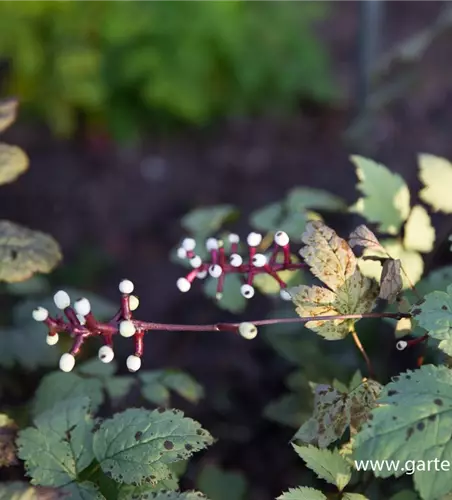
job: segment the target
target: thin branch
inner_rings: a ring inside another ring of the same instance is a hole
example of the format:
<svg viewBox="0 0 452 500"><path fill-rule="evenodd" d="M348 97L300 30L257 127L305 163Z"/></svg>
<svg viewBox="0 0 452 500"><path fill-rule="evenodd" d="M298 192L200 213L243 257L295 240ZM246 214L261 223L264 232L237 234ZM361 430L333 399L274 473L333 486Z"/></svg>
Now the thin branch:
<svg viewBox="0 0 452 500"><path fill-rule="evenodd" d="M358 349L361 353L365 360L368 368L369 376L369 377L373 379L375 377L373 367L370 360L361 342L354 326L353 324L350 328L350 332L355 343Z"/></svg>

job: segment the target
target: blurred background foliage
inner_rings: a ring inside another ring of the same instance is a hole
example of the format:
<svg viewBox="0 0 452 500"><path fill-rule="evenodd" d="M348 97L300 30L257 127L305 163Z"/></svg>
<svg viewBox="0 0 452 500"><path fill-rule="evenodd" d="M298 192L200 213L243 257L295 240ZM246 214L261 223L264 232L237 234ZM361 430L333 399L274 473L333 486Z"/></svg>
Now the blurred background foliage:
<svg viewBox="0 0 452 500"><path fill-rule="evenodd" d="M22 2L5 1L0 3L0 54L8 66L6 91L20 96L23 107L46 122L56 135L67 136L73 133L81 119L95 129L108 129L115 139L125 140L136 136L144 125L151 125L155 128L179 124L203 125L218 117L233 114L251 114L268 110L280 112L291 109L300 99L329 100L334 94L326 49L314 32L314 22L323 20L328 13L329 4L322 2L52 2L45 1Z"/></svg>

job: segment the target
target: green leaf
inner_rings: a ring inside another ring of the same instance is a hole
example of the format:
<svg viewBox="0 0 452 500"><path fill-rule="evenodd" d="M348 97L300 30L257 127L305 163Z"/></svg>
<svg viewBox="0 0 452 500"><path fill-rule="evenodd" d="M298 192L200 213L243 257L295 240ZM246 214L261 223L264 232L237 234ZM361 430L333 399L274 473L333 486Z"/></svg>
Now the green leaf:
<svg viewBox="0 0 452 500"><path fill-rule="evenodd" d="M116 373L117 369L117 364L114 360L109 363L104 363L100 362L97 356L77 366L76 370L80 374L103 379L112 376Z"/></svg>
<svg viewBox="0 0 452 500"><path fill-rule="evenodd" d="M137 499L142 500L209 500L203 493L194 491L180 492L163 490L159 491L144 493L138 497L133 495L126 497L121 497L121 500L133 500Z"/></svg>
<svg viewBox="0 0 452 500"><path fill-rule="evenodd" d="M277 500L327 500L327 497L320 491L312 488L306 487L300 487L296 488L292 488L287 491L277 498Z"/></svg>
<svg viewBox="0 0 452 500"><path fill-rule="evenodd" d="M341 456L337 450L332 451L325 449L320 449L313 446L299 446L293 443L293 446L298 455L306 462L306 466L312 470L320 479L323 479L329 483L335 485L341 492L349 482L351 478L351 465Z"/></svg>
<svg viewBox="0 0 452 500"><path fill-rule="evenodd" d="M390 500L419 500L419 496L414 492L410 490L402 490L395 494L395 495L391 496ZM441 499L444 500L446 499Z"/></svg>
<svg viewBox="0 0 452 500"><path fill-rule="evenodd" d="M262 208L251 213L249 221L251 226L256 229L262 231L268 232L275 231L279 228L279 224L283 216L284 211L282 203L278 202L267 205Z"/></svg>
<svg viewBox="0 0 452 500"><path fill-rule="evenodd" d="M25 281L13 283L7 283L6 288L7 292L13 295L21 296L25 296L39 294L43 294L49 292L49 288L50 288L48 280L43 276L37 274Z"/></svg>
<svg viewBox="0 0 452 500"><path fill-rule="evenodd" d="M452 372L444 366L423 365L420 369L403 373L386 386L383 394L378 401L379 405L373 411L372 425L366 426L355 436L354 449L354 460L398 460L403 463L411 459L414 471L413 478L416 489L424 500L436 499L452 490L452 476L440 470L420 470L419 464L427 464L429 459L452 460L452 442L451 438L452 417ZM400 476L405 472L399 468L397 472L389 468L382 467L381 470L373 470L374 474L379 477Z"/></svg>
<svg viewBox="0 0 452 500"><path fill-rule="evenodd" d="M63 492L69 494L71 500L105 500L105 498L100 492L97 486L93 483L86 481L79 483L72 483L68 485L63 488Z"/></svg>
<svg viewBox="0 0 452 500"><path fill-rule="evenodd" d="M122 399L126 394L128 394L135 382L135 378L132 376L120 376L108 378L104 380L104 387L107 393L112 400Z"/></svg>
<svg viewBox="0 0 452 500"><path fill-rule="evenodd" d="M178 370L165 370L163 374L163 381L164 385L178 394L185 399L193 403L196 403L204 397L204 389L193 377L188 374Z"/></svg>
<svg viewBox="0 0 452 500"><path fill-rule="evenodd" d="M417 320L419 325L427 330L430 337L440 340L439 348L448 353L452 350L450 344L452 340L452 283L447 288L446 292L440 291L435 291L426 295L422 303L413 305L411 312Z"/></svg>
<svg viewBox="0 0 452 500"><path fill-rule="evenodd" d="M225 204L194 209L183 217L181 221L182 227L193 236L202 237L206 237L213 234L221 228L225 222L237 217L238 213L234 206Z"/></svg>
<svg viewBox="0 0 452 500"><path fill-rule="evenodd" d="M247 299L241 295L240 290L242 283L238 275L236 274L228 274L225 278L222 296L220 300L216 300L217 284L218 280L211 277L208 277L205 283L204 290L207 296L212 298L221 309L227 310L233 313L238 314L244 311L247 305Z"/></svg>
<svg viewBox="0 0 452 500"><path fill-rule="evenodd" d="M193 420L185 417L182 412L175 410L160 410L149 411L142 409L129 409L104 421L94 435L93 445L95 457L100 463L103 471L114 479L128 484L148 481L153 484L168 477L170 473L169 464L189 457L195 452L204 448L213 442L212 436Z"/></svg>
<svg viewBox="0 0 452 500"><path fill-rule="evenodd" d="M58 371L52 372L43 377L33 399L32 408L33 415L38 415L46 410L50 410L59 402L83 396L89 396L91 403L91 408L94 413L104 401L103 385L101 381L95 378L85 378L73 372L67 373Z"/></svg>
<svg viewBox="0 0 452 500"><path fill-rule="evenodd" d="M279 284L273 277L266 273L256 275L254 278L253 285L254 286L259 289L262 293L270 295L275 295L279 293L281 288ZM301 271L302 270L285 270L277 273L280 279L282 280L290 287L292 283L296 282L298 283L306 281Z"/></svg>
<svg viewBox="0 0 452 500"><path fill-rule="evenodd" d="M369 500L368 497L365 496L361 494L355 493L344 493L342 497L341 496L341 500Z"/></svg>
<svg viewBox="0 0 452 500"><path fill-rule="evenodd" d="M452 283L452 264L447 266L441 267L431 272L424 278L420 282L416 284L416 288L418 292L421 296L424 296L431 292L437 290L441 291L445 291L448 285Z"/></svg>
<svg viewBox="0 0 452 500"><path fill-rule="evenodd" d="M356 165L356 171L359 181L357 187L364 196L357 201L350 209L350 211L360 214L370 222L378 223L378 228L380 232L395 235L399 233L401 225L408 217L410 210L410 195L409 190L404 180L399 175L392 172L382 165L371 160L358 156L352 156L351 161Z"/></svg>
<svg viewBox="0 0 452 500"><path fill-rule="evenodd" d="M272 420L284 425L297 428L310 417L310 405L308 405L305 397L301 394L288 393L283 395L267 404L264 410L264 416L268 419Z"/></svg>
<svg viewBox="0 0 452 500"><path fill-rule="evenodd" d="M0 483L0 500L56 500L63 499L63 496L60 490L44 487L34 487L29 485L31 484L21 481L11 481L9 482L4 482Z"/></svg>
<svg viewBox="0 0 452 500"><path fill-rule="evenodd" d="M157 380L152 383L146 384L142 386L141 391L143 397L152 403L158 406L168 406L170 399L170 390Z"/></svg>
<svg viewBox="0 0 452 500"><path fill-rule="evenodd" d="M452 166L450 162L443 158L428 154L421 154L419 157L419 168L420 166L419 176L425 187L419 193L420 198L426 203L430 205L435 212L440 211L447 213L452 213L452 198L451 194L452 178Z"/></svg>
<svg viewBox="0 0 452 500"><path fill-rule="evenodd" d="M309 208L318 210L333 211L343 211L347 209L347 206L343 199L326 191L319 189L304 187L292 188L287 197L287 207L290 212L300 212Z"/></svg>
<svg viewBox="0 0 452 500"><path fill-rule="evenodd" d="M409 217L405 225L404 234L404 247L407 249L427 253L433 250L435 238L435 230L432 225L430 217L425 209L419 205L413 207Z"/></svg>
<svg viewBox="0 0 452 500"><path fill-rule="evenodd" d="M94 457L92 450L92 435L93 421L90 415L89 399L85 397L62 401L52 409L40 415L34 419L34 427L30 427L20 431L17 441L18 455L24 461L27 472L32 478L32 484L37 484L45 486L63 486L77 480L81 471L90 465Z"/></svg>
<svg viewBox="0 0 452 500"><path fill-rule="evenodd" d="M201 471L198 477L196 484L197 487L212 500L244 500L247 488L247 482L243 474L239 472L229 471L224 470L213 464L207 464Z"/></svg>

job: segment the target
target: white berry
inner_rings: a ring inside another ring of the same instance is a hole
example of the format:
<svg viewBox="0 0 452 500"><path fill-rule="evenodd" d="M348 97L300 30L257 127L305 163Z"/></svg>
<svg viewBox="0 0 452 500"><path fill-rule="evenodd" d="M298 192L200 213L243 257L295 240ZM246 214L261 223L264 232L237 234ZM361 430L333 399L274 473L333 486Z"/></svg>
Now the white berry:
<svg viewBox="0 0 452 500"><path fill-rule="evenodd" d="M42 307L38 307L32 311L32 316L35 321L41 322L45 321L48 317L49 315L48 310Z"/></svg>
<svg viewBox="0 0 452 500"><path fill-rule="evenodd" d="M46 339L46 343L50 346L52 346L58 343L59 339L59 337L58 333L54 333L56 334L48 335L47 335Z"/></svg>
<svg viewBox="0 0 452 500"><path fill-rule="evenodd" d="M189 262L190 264L193 268L197 268L201 266L202 264L202 259L198 256L197 255L192 258L191 258Z"/></svg>
<svg viewBox="0 0 452 500"><path fill-rule="evenodd" d="M109 346L105 345L101 347L100 348L98 352L98 357L102 363L110 363L114 358L114 352L112 348Z"/></svg>
<svg viewBox="0 0 452 500"><path fill-rule="evenodd" d="M179 247L177 250L177 256L178 258L183 260L184 259L187 257L187 252L184 247Z"/></svg>
<svg viewBox="0 0 452 500"><path fill-rule="evenodd" d="M57 308L63 310L70 306L70 298L67 292L61 290L57 292L56 292L54 296L54 302Z"/></svg>
<svg viewBox="0 0 452 500"><path fill-rule="evenodd" d="M138 297L134 295L130 295L129 298L129 310L132 311L136 310L139 306L139 301Z"/></svg>
<svg viewBox="0 0 452 500"><path fill-rule="evenodd" d="M242 257L238 254L231 254L230 257L230 262L231 266L236 267L238 267L242 265L243 261Z"/></svg>
<svg viewBox="0 0 452 500"><path fill-rule="evenodd" d="M189 280L183 277L182 277L178 279L176 283L177 287L180 291L184 293L189 291L191 287L191 284Z"/></svg>
<svg viewBox="0 0 452 500"><path fill-rule="evenodd" d="M59 366L62 371L67 372L71 372L75 365L75 358L72 354L68 353L64 353L61 357L59 362Z"/></svg>
<svg viewBox="0 0 452 500"><path fill-rule="evenodd" d="M185 238L182 242L181 246L188 252L192 251L195 249L196 245L196 241L192 238Z"/></svg>
<svg viewBox="0 0 452 500"><path fill-rule="evenodd" d="M396 349L400 351L405 350L408 345L409 344L405 341L398 341L396 345Z"/></svg>
<svg viewBox="0 0 452 500"><path fill-rule="evenodd" d="M244 322L239 324L239 334L246 339L250 339L248 340L254 339L257 335L258 331L257 327L253 324L249 322Z"/></svg>
<svg viewBox="0 0 452 500"><path fill-rule="evenodd" d="M238 244L240 242L240 238L238 234L231 233L228 237L230 243L233 244Z"/></svg>
<svg viewBox="0 0 452 500"><path fill-rule="evenodd" d="M135 355L131 355L127 357L126 363L127 367L130 372L135 372L139 370L141 366L141 358Z"/></svg>
<svg viewBox="0 0 452 500"><path fill-rule="evenodd" d="M287 233L283 231L279 231L275 233L274 240L277 245L278 245L283 247L289 244L290 239Z"/></svg>
<svg viewBox="0 0 452 500"><path fill-rule="evenodd" d="M88 315L91 311L91 306L89 300L86 298L79 298L74 304L74 308L77 314L77 315L84 316Z"/></svg>
<svg viewBox="0 0 452 500"><path fill-rule="evenodd" d="M280 296L283 300L288 301L290 301L292 298L289 292L285 289L281 289L280 292Z"/></svg>
<svg viewBox="0 0 452 500"><path fill-rule="evenodd" d="M125 279L121 281L119 285L119 291L124 294L130 294L132 293L134 289L134 285L133 282L127 279Z"/></svg>
<svg viewBox="0 0 452 500"><path fill-rule="evenodd" d="M249 246L254 247L255 247L259 246L262 240L262 235L258 233L254 232L250 232L247 238L247 242Z"/></svg>
<svg viewBox="0 0 452 500"><path fill-rule="evenodd" d="M267 259L265 255L259 253L254 255L252 261L253 265L259 268L264 267L267 263Z"/></svg>
<svg viewBox="0 0 452 500"><path fill-rule="evenodd" d="M127 338L132 336L135 334L136 330L134 325L132 321L128 320L125 320L120 322L119 327L119 331L120 335Z"/></svg>
<svg viewBox="0 0 452 500"><path fill-rule="evenodd" d="M214 278L219 278L223 272L221 266L220 266L217 264L213 265L212 264L209 268L209 274Z"/></svg>
<svg viewBox="0 0 452 500"><path fill-rule="evenodd" d="M206 248L208 251L217 250L219 246L218 241L216 238L208 238L206 242Z"/></svg>
<svg viewBox="0 0 452 500"><path fill-rule="evenodd" d="M196 276L198 279L202 279L206 278L207 274L208 274L207 270L202 270L204 271L199 271Z"/></svg>
<svg viewBox="0 0 452 500"><path fill-rule="evenodd" d="M253 287L251 285L245 284L241 286L240 291L242 295L243 296L248 299L252 298L253 297L255 292Z"/></svg>

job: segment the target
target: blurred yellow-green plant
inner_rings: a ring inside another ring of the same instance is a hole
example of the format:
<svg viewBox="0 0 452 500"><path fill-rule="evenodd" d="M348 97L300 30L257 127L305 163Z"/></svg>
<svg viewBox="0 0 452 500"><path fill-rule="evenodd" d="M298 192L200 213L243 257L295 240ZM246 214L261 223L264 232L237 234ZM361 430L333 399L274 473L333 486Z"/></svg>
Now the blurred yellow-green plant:
<svg viewBox="0 0 452 500"><path fill-rule="evenodd" d="M8 79L9 90L18 95L27 108L45 119L56 134L67 135L72 134L81 113L92 125L105 126L119 139L135 135L142 124L152 122L153 126L177 122L203 124L216 117L237 113L252 113L264 110L288 110L299 98L330 99L333 95L326 52L314 33L313 22L323 19L327 13L327 4L312 2L59 2L39 1L28 3L0 1L0 58L11 64Z"/></svg>

